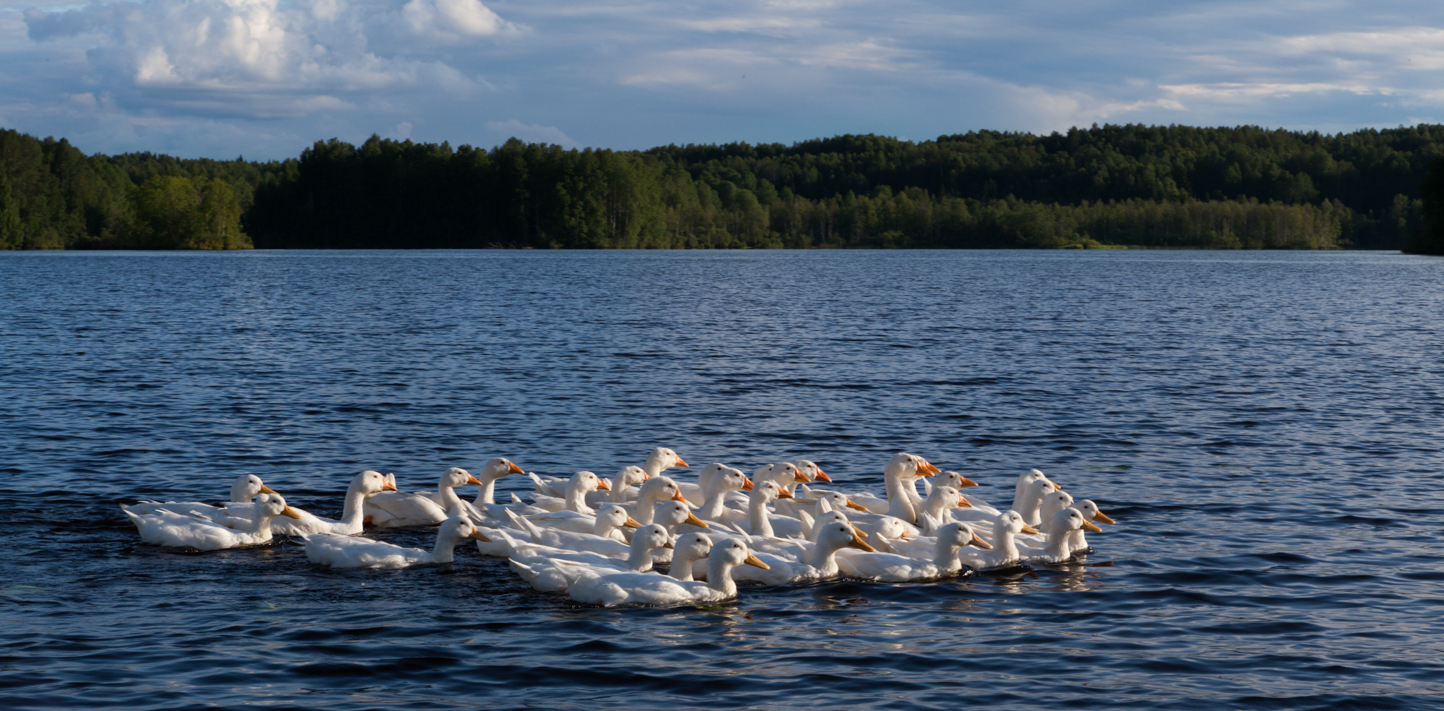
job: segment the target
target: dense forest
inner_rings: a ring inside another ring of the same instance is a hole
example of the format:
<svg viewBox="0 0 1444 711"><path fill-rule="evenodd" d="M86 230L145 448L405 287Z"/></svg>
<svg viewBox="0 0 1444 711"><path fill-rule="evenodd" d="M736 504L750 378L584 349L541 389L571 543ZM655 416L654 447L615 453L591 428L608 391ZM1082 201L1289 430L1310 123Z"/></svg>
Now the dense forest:
<svg viewBox="0 0 1444 711"><path fill-rule="evenodd" d="M0 131L0 249L153 248L173 249L286 248L649 248L982 247L1064 248L1120 246L1174 248L1400 249L1427 251L1440 246L1444 211L1444 126L1431 125L1333 135L1250 128L1106 126L1045 135L983 131L912 142L870 135L851 135L796 143L666 146L644 151L574 150L513 140L493 149L370 139L358 147L338 140L318 142L294 159L267 162L182 159L148 153L87 156L66 141Z"/></svg>

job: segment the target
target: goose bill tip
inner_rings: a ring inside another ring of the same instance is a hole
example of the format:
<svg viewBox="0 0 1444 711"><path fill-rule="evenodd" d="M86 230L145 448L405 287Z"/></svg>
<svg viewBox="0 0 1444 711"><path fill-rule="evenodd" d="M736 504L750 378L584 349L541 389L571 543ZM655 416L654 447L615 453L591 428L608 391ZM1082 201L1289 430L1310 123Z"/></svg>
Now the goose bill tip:
<svg viewBox="0 0 1444 711"><path fill-rule="evenodd" d="M286 506L282 513L282 515L295 519L303 519L300 513L292 507Z"/></svg>
<svg viewBox="0 0 1444 711"><path fill-rule="evenodd" d="M396 486L389 481L383 483L382 491L387 491L396 492L397 490Z"/></svg>
<svg viewBox="0 0 1444 711"><path fill-rule="evenodd" d="M691 466L684 461L679 455L676 460L676 466L686 468Z"/></svg>
<svg viewBox="0 0 1444 711"><path fill-rule="evenodd" d="M277 494L277 492L273 490L269 487L263 484L260 488L260 493L273 494Z"/></svg>
<svg viewBox="0 0 1444 711"><path fill-rule="evenodd" d="M1083 528L1088 531L1101 533L1103 530L1096 525L1090 522L1084 522Z"/></svg>
<svg viewBox="0 0 1444 711"><path fill-rule="evenodd" d="M975 535L970 542L970 545L987 550L991 550L993 546Z"/></svg>
<svg viewBox="0 0 1444 711"><path fill-rule="evenodd" d="M524 470L514 463L509 461L507 462L508 468L508 473L512 473L519 474L525 473Z"/></svg>
<svg viewBox="0 0 1444 711"><path fill-rule="evenodd" d="M869 552L876 552L875 548L855 535L853 539L849 544L849 546Z"/></svg>
<svg viewBox="0 0 1444 711"><path fill-rule="evenodd" d="M778 497L780 499L790 499L795 498L793 494L785 490L780 490Z"/></svg>
<svg viewBox="0 0 1444 711"><path fill-rule="evenodd" d="M743 490L748 491L752 491L755 485L753 481L749 478L744 480Z"/></svg>
<svg viewBox="0 0 1444 711"><path fill-rule="evenodd" d="M830 483L833 481L821 468L817 469L817 474L816 478L819 480Z"/></svg>
<svg viewBox="0 0 1444 711"><path fill-rule="evenodd" d="M604 480L598 479L598 490L607 491L611 489L610 485Z"/></svg>
<svg viewBox="0 0 1444 711"><path fill-rule="evenodd" d="M753 554L749 553L748 556L744 562L745 564L760 568L764 570L770 570L770 566L759 559Z"/></svg>
<svg viewBox="0 0 1444 711"><path fill-rule="evenodd" d="M1100 510L1095 516L1093 520L1098 521L1109 524L1116 524L1116 521L1109 517L1104 514Z"/></svg>
<svg viewBox="0 0 1444 711"><path fill-rule="evenodd" d="M630 516L628 516L626 520L622 525L627 528L639 528L643 525Z"/></svg>

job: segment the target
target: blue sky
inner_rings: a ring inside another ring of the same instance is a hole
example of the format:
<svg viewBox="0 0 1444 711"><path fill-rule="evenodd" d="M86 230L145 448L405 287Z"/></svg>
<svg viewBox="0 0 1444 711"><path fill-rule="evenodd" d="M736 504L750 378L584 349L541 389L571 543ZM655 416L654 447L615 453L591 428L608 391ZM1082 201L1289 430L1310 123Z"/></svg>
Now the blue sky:
<svg viewBox="0 0 1444 711"><path fill-rule="evenodd" d="M1206 125L1252 124L1329 132L1444 121L1444 4L1436 2L1143 2L1130 0L1051 2L744 0L721 2L591 0L136 0L82 4L53 0L0 0L0 125L34 134L64 136L87 152L159 151L185 156L272 158L292 156L317 139L363 140L368 135L491 146L511 136L572 146L640 148L669 143L786 142L845 133L878 133L918 140L976 129L1046 132L1105 122Z"/></svg>

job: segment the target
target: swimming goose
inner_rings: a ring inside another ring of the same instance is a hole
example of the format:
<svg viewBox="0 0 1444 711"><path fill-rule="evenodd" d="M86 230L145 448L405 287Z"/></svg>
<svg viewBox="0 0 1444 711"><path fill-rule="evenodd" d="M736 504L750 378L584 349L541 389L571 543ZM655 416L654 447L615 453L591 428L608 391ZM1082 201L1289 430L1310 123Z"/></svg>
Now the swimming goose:
<svg viewBox="0 0 1444 711"><path fill-rule="evenodd" d="M1070 544L1072 538L1070 534L1081 529L1094 532L1101 532L1100 528L1087 520L1082 512L1074 508L1067 508L1055 514L1044 530L1047 536L1047 544L1042 554L1030 557L1026 559L1048 564L1055 564L1065 562L1071 559L1073 553Z"/></svg>
<svg viewBox="0 0 1444 711"><path fill-rule="evenodd" d="M759 558L770 566L766 569L737 571L737 580L771 585L819 581L837 576L839 572L837 556L839 550L850 547L870 552L875 551L851 524L834 522L817 527L817 542L795 541L781 542L774 540L770 542L756 537L745 537L758 546L768 545L767 552L754 548Z"/></svg>
<svg viewBox="0 0 1444 711"><path fill-rule="evenodd" d="M1059 511L1070 506L1074 503L1073 497L1065 491L1053 491L1043 496L1039 506L1039 517L1041 521L1046 521Z"/></svg>
<svg viewBox="0 0 1444 711"><path fill-rule="evenodd" d="M655 478L667 469L678 467L686 468L690 466L670 448L657 447L650 452L642 467L650 478Z"/></svg>
<svg viewBox="0 0 1444 711"><path fill-rule="evenodd" d="M615 571L647 572L653 569L652 553L658 549L671 546L671 538L661 525L649 524L637 529L624 560L594 553L574 551L517 541L504 529L499 529L500 534L510 543L514 552L510 559L510 566L537 590L544 592L563 592L569 584L568 579L551 563L556 562L578 563L596 567L609 568Z"/></svg>
<svg viewBox="0 0 1444 711"><path fill-rule="evenodd" d="M840 551L837 557L839 569L847 576L886 582L904 582L954 576L966 570L958 555L963 547L971 545L986 549L992 547L977 537L967 525L954 522L942 526L938 530L934 551L931 561L890 553L853 551L849 550Z"/></svg>
<svg viewBox="0 0 1444 711"><path fill-rule="evenodd" d="M299 518L299 514L289 507L281 496L276 494L262 494L257 498L251 525L245 530L235 530L210 520L176 513L162 509L150 514L141 514L122 508L125 514L138 529L142 542L169 547L188 547L203 551L208 551L264 544L272 539L271 520L278 516Z"/></svg>
<svg viewBox="0 0 1444 711"><path fill-rule="evenodd" d="M732 572L740 567L766 568L766 564L750 552L745 544L735 538L714 544L707 558L707 582L682 581L666 576L635 573L616 573L583 566L566 566L564 562L558 562L573 579L567 591L573 600L583 603L610 606L625 604L647 604L651 605L690 604L726 601L738 595Z"/></svg>
<svg viewBox="0 0 1444 711"><path fill-rule="evenodd" d="M605 493L595 492L588 494L587 499L588 503L594 507L604 502L621 504L635 498L636 493L631 489L646 482L650 477L643 468L633 465L621 468L609 483L610 490Z"/></svg>
<svg viewBox="0 0 1444 711"><path fill-rule="evenodd" d="M991 537L993 548L991 555L986 556L972 566L979 570L988 570L1014 567L1021 563L1022 557L1016 542L1016 536L1020 534L1038 535L1039 531L1024 522L1022 516L1015 511L1009 510L1001 514L994 522Z"/></svg>
<svg viewBox="0 0 1444 711"><path fill-rule="evenodd" d="M592 515L596 512L586 503L586 494L595 491L607 491L611 488L594 473L590 471L578 471L570 479L567 485L564 498L537 495L534 506L548 512L569 511ZM533 482L541 483L532 473Z"/></svg>
<svg viewBox="0 0 1444 711"><path fill-rule="evenodd" d="M1090 500L1084 500L1071 507L1080 511L1088 522L1100 522L1108 524L1116 524L1114 520L1101 512L1096 504ZM1081 528L1072 532L1069 543L1070 553L1085 553L1091 550L1085 538L1084 529Z"/></svg>
<svg viewBox="0 0 1444 711"><path fill-rule="evenodd" d="M755 485L742 471L728 467L724 467L709 478L707 493L704 503L696 513L698 517L704 520L717 520L722 516L727 500L727 493L737 491L751 491Z"/></svg>
<svg viewBox="0 0 1444 711"><path fill-rule="evenodd" d="M801 536L801 521L779 516L775 525L767 506L779 498L791 497L773 481L765 480L755 483L749 495L748 512L744 514L733 509L726 509L714 520L738 527L753 536L773 537L779 535L790 536Z"/></svg>
<svg viewBox="0 0 1444 711"><path fill-rule="evenodd" d="M1041 505L1045 496L1057 490L1055 485L1045 478L1034 478L1021 485L1021 492L1015 498L1015 505L1013 509L1023 516L1024 520L1031 525L1038 526L1044 522L1041 516Z"/></svg>
<svg viewBox="0 0 1444 711"><path fill-rule="evenodd" d="M594 533L583 533L540 527L521 515L508 511L509 520L520 530L526 533L533 543L571 551L589 552L615 558L626 558L630 552L630 545L622 537L619 527L640 528L639 524L629 516L618 505L609 505L597 513ZM506 552L509 557L515 550Z"/></svg>
<svg viewBox="0 0 1444 711"><path fill-rule="evenodd" d="M436 492L397 493L393 492L380 493L367 498L364 504L365 515L374 527L383 528L436 525L455 515L466 514L470 517L479 518L484 515L471 506L467 506L453 490L457 487L482 483L463 468L452 467L439 478Z"/></svg>
<svg viewBox="0 0 1444 711"><path fill-rule="evenodd" d="M667 575L679 581L694 581L694 565L697 561L706 559L712 550L713 544L712 540L703 534L693 532L675 538L671 569Z"/></svg>
<svg viewBox="0 0 1444 711"><path fill-rule="evenodd" d="M798 460L795 464L798 470L808 482L823 481L831 484L833 480L816 463L809 460Z"/></svg>
<svg viewBox="0 0 1444 711"><path fill-rule="evenodd" d="M627 509L635 519L644 525L652 523L654 519L654 508L657 502L672 500L686 503L675 481L668 477L656 475L640 487L637 499L634 504L626 505Z"/></svg>
<svg viewBox="0 0 1444 711"><path fill-rule="evenodd" d="M368 470L354 476L345 494L342 516L338 521L318 517L302 509L293 509L300 515L299 519L279 518L272 520L272 530L274 534L289 535L318 534L356 535L363 532L364 504L368 498L384 491L396 491L394 487L378 472Z"/></svg>
<svg viewBox="0 0 1444 711"><path fill-rule="evenodd" d="M399 546L391 543L359 537L329 534L306 535L305 551L308 559L315 564L338 568L398 569L421 565L453 563L455 545L465 539L490 541L466 516L458 515L447 518L440 526L434 547L431 551Z"/></svg>
<svg viewBox="0 0 1444 711"><path fill-rule="evenodd" d="M1037 469L1032 469L1026 473L1019 476L1015 483L1015 497L1011 509L1020 513L1024 513L1023 508L1027 502L1030 482L1041 480L1053 485L1054 490L1062 489L1045 476L1043 472Z"/></svg>
<svg viewBox="0 0 1444 711"><path fill-rule="evenodd" d="M143 501L121 508L138 515L153 514L162 509L178 514L189 515L199 515L211 518L219 516L242 516L250 519L250 507L254 497L262 493L273 494L277 493L263 484L261 479L254 475L244 474L237 477L231 484L229 506L236 507L233 511L224 510L226 506L214 506L198 502L167 502ZM247 508L241 509L242 504Z"/></svg>
<svg viewBox="0 0 1444 711"><path fill-rule="evenodd" d="M508 459L499 457L488 460L477 474L477 479L482 483L473 504L478 507L484 504L494 504L494 491L496 481L510 474L520 474L525 473L523 469ZM434 502L445 505L438 497Z"/></svg>
<svg viewBox="0 0 1444 711"><path fill-rule="evenodd" d="M932 476L939 470L921 457L907 453L897 453L884 468L885 499L866 493L849 494L849 498L875 513L889 515L914 525L917 521L916 509L922 501L916 490L915 482L922 477Z"/></svg>
<svg viewBox="0 0 1444 711"><path fill-rule="evenodd" d="M719 462L714 462L699 470L697 483L678 482L679 489L687 501L695 506L705 502L711 489L713 479L717 473L729 470L738 471Z"/></svg>
<svg viewBox="0 0 1444 711"><path fill-rule="evenodd" d="M928 526L940 526L954 521L950 511L956 508L967 508L971 506L958 490L950 486L936 486L931 489L918 512L920 525L925 522L929 525L921 525L922 532L932 536L936 533L935 529Z"/></svg>

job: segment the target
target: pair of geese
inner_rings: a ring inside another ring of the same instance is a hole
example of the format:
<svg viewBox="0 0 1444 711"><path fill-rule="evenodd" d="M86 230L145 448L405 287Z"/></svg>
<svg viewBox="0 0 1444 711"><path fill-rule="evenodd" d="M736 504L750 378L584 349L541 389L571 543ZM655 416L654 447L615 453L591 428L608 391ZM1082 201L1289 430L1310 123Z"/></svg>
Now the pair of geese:
<svg viewBox="0 0 1444 711"><path fill-rule="evenodd" d="M147 542L210 549L262 543L274 532L306 536L306 555L316 563L338 567L395 568L452 561L454 546L470 537L484 554L510 556L514 569L540 590L564 591L578 601L597 604L709 602L734 597L737 580L774 584L820 580L838 575L884 581L931 579L956 575L966 568L1003 568L1027 560L1058 563L1087 548L1083 530L1098 531L1091 521L1112 522L1089 500L1078 505L1036 469L1018 478L1013 509L1004 513L958 491L977 484L954 472L942 472L919 456L900 453L885 467L886 497L815 490L808 485L832 481L814 462L772 464L753 472L757 482L721 463L705 467L696 484L674 482L660 472L686 463L670 449L657 448L642 467L625 467L611 483L585 471L565 480L532 477L537 493L530 507L515 496L503 507L492 500L496 479L522 470L503 458L490 461L477 478L458 468L447 471L434 493L400 494L392 479L368 470L351 482L341 520L328 521L289 507L255 477L241 477L232 488L232 503L224 507L150 502L125 508ZM434 550L427 551L354 537L366 522L381 526L441 524ZM474 502L461 500L454 488L470 484L482 486ZM669 576L648 572L658 562L672 564ZM916 492L919 479L927 486L926 498ZM937 486L925 481L941 473Z"/></svg>

